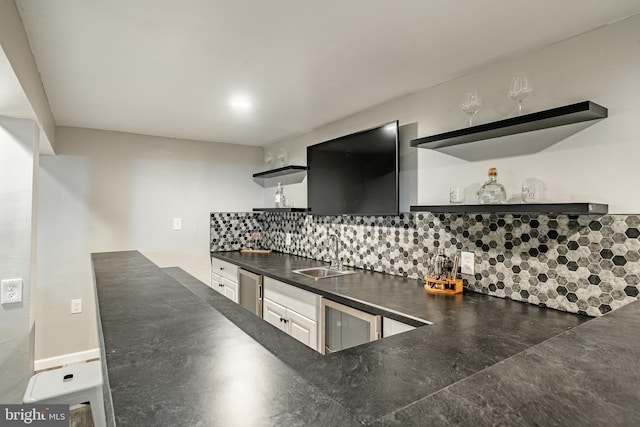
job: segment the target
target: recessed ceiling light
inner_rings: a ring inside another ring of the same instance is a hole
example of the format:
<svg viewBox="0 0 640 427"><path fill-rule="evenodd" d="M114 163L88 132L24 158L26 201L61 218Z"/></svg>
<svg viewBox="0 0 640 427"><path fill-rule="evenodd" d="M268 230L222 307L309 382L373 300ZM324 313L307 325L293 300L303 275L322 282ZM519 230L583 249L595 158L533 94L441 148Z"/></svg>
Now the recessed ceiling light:
<svg viewBox="0 0 640 427"><path fill-rule="evenodd" d="M246 96L242 95L238 95L233 97L232 97L230 101L230 106L235 110L240 111L244 111L248 110L252 107L252 103L250 99Z"/></svg>

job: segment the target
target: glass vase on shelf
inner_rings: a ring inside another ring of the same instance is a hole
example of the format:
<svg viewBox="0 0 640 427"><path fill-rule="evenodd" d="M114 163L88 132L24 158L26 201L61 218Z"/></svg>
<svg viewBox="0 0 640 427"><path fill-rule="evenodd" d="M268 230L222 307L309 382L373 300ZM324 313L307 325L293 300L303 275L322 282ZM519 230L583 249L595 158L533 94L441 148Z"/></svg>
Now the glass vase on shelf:
<svg viewBox="0 0 640 427"><path fill-rule="evenodd" d="M283 208L287 207L286 204L286 200L283 187L279 181L278 184L275 195L275 208Z"/></svg>
<svg viewBox="0 0 640 427"><path fill-rule="evenodd" d="M507 196L505 188L503 185L497 182L497 168L490 168L488 172L489 179L481 186L478 192L478 204L504 204L507 200Z"/></svg>
<svg viewBox="0 0 640 427"><path fill-rule="evenodd" d="M543 200L544 187L544 183L538 179L532 178L528 178L523 181L521 188L521 199L522 203L541 203Z"/></svg>

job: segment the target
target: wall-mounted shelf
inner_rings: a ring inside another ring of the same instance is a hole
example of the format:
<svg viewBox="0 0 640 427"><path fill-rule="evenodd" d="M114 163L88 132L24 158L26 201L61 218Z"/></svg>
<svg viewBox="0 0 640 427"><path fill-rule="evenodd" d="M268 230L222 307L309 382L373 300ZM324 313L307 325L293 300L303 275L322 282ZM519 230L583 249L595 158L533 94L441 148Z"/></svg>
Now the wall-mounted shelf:
<svg viewBox="0 0 640 427"><path fill-rule="evenodd" d="M255 182L264 187L275 187L279 181L283 185L288 185L302 182L305 178L308 167L306 166L301 166L292 165L253 174L253 178Z"/></svg>
<svg viewBox="0 0 640 427"><path fill-rule="evenodd" d="M306 212L309 210L306 208L253 208L254 213L255 212Z"/></svg>
<svg viewBox="0 0 640 427"><path fill-rule="evenodd" d="M478 141L561 126L587 121L606 118L608 114L608 109L590 101L583 102L524 115L489 123L480 124L466 128L426 137L416 139L411 141L411 146L421 148L436 149Z"/></svg>
<svg viewBox="0 0 640 427"><path fill-rule="evenodd" d="M489 205L419 205L410 207L411 212L451 213L454 214L472 214L493 213L504 214L508 213L513 214L551 214L555 215L562 214L594 214L603 215L608 213L608 205L596 203L531 203L529 204L511 204Z"/></svg>

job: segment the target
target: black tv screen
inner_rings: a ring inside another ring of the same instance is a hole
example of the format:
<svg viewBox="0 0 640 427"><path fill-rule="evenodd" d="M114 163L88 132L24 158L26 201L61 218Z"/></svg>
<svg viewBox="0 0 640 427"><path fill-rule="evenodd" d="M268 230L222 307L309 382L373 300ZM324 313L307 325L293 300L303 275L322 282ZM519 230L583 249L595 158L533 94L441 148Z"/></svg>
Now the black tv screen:
<svg viewBox="0 0 640 427"><path fill-rule="evenodd" d="M399 208L399 167L398 120L380 126L307 147L307 171L308 205L311 215L397 215Z"/></svg>

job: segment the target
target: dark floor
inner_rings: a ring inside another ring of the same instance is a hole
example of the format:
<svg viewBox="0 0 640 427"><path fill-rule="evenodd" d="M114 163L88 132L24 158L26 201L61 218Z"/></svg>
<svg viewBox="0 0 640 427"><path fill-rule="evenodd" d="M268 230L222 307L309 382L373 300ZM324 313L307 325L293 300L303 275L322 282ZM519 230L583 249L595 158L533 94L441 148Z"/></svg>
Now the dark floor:
<svg viewBox="0 0 640 427"><path fill-rule="evenodd" d="M70 427L94 427L92 416L89 404L75 404L70 406Z"/></svg>

